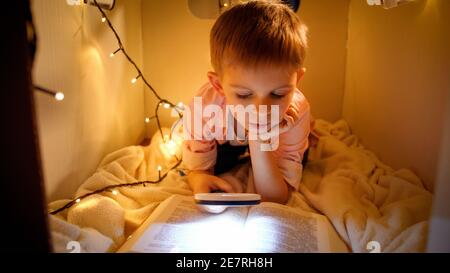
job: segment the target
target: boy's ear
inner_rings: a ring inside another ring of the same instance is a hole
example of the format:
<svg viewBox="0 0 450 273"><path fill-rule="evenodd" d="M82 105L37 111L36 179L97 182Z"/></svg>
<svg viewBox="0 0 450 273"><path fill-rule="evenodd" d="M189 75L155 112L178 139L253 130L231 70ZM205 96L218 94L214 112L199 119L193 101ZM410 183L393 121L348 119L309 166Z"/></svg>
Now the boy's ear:
<svg viewBox="0 0 450 273"><path fill-rule="evenodd" d="M300 68L297 72L297 86L298 84L303 77L306 71L306 69L307 68L304 67Z"/></svg>
<svg viewBox="0 0 450 273"><path fill-rule="evenodd" d="M207 74L208 79L209 81L216 91L223 95L224 94L222 86L220 82L220 78L216 72L209 71Z"/></svg>

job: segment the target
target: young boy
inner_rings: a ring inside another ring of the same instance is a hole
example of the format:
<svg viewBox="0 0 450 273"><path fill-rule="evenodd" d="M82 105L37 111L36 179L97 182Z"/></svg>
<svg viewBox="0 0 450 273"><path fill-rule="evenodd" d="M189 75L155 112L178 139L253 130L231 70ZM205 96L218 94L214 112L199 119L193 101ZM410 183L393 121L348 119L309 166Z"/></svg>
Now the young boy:
<svg viewBox="0 0 450 273"><path fill-rule="evenodd" d="M183 162L189 171L188 182L194 193L216 191L235 192L236 190L229 182L217 176L226 172L238 164L240 157L248 148L250 155L253 189L262 196L262 200L283 203L288 201L290 190L297 190L301 180L303 156L308 147L308 136L310 132L310 109L309 104L301 92L296 88L305 71L303 64L307 44L306 35L306 28L291 9L278 1L251 1L234 6L220 15L212 28L210 38L211 60L214 71L207 72L208 82L201 87L196 100L200 97L204 108L209 105L215 105L224 111L224 115L206 115L197 109L195 103L190 104L191 121L201 120L203 130L195 132L194 125L186 127L188 137L183 143ZM236 112L229 111L227 106L240 106L255 106L259 118L257 122L238 120ZM248 137L253 129L258 132L278 132L276 150L261 149L262 145L271 142L259 135L255 138ZM235 135L235 139L211 137L211 132L223 131L223 136ZM223 120L223 128L209 128L217 124L214 118ZM261 106L267 107L268 111L261 111ZM205 132L210 132L209 137L205 136ZM261 119L261 114L267 117Z"/></svg>

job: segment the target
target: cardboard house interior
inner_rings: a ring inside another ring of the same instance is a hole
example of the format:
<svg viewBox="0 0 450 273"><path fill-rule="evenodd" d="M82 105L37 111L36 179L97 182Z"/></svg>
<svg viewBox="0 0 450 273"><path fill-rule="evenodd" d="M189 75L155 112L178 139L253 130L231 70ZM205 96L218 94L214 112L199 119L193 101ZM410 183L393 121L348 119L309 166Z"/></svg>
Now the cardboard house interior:
<svg viewBox="0 0 450 273"><path fill-rule="evenodd" d="M310 101L313 117L331 122L346 120L363 145L375 153L382 161L396 169L409 168L421 178L426 188L434 194L428 251L449 250L450 208L450 58L450 0L418 0L389 9L369 5L367 1L353 0L303 0L297 13L309 29L309 46L305 65L307 72L298 87ZM142 143L156 132L156 124L144 122L146 118L153 115L156 100L141 81L129 84L136 73L123 56L110 57L110 53L117 49L114 37L99 19L97 9L88 6L74 7L61 0L35 1L30 2L38 37L38 48L33 71L33 82L65 92L65 99L58 103L44 95L36 93L37 120L47 201L70 198L77 189L95 170L105 155L126 146ZM209 50L209 32L215 19L195 16L190 7L194 1L182 0L173 1L119 0L108 14L128 50L153 86L162 94L174 102L188 103L200 86L206 82L206 72L211 70ZM162 116L163 126L170 126L174 119L167 113Z"/></svg>

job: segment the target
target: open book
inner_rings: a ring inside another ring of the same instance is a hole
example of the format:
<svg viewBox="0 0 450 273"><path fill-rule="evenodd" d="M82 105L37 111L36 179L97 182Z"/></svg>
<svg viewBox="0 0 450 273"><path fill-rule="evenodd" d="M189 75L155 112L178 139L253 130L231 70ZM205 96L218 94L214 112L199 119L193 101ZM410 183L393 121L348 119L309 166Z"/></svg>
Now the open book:
<svg viewBox="0 0 450 273"><path fill-rule="evenodd" d="M189 196L174 195L162 202L159 206L151 215L121 247L117 252L271 252L347 252L347 247L340 239L326 217L316 214L305 212L275 203L265 202L253 207L239 207L229 208L221 214L212 214L199 210L193 198Z"/></svg>

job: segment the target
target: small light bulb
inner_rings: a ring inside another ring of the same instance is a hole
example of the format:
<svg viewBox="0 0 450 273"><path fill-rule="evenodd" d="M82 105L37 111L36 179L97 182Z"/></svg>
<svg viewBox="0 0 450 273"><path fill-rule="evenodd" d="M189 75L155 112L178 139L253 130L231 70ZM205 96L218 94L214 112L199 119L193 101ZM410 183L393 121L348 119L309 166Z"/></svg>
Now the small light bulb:
<svg viewBox="0 0 450 273"><path fill-rule="evenodd" d="M66 1L68 5L72 6L77 5L81 5L83 1L81 0L68 0Z"/></svg>
<svg viewBox="0 0 450 273"><path fill-rule="evenodd" d="M228 6L228 3L224 3L223 6L226 7Z"/></svg>
<svg viewBox="0 0 450 273"><path fill-rule="evenodd" d="M113 190L112 193L113 195L117 195L118 194L117 190Z"/></svg>
<svg viewBox="0 0 450 273"><path fill-rule="evenodd" d="M162 168L159 164L157 168L158 172L158 179L161 180L161 172Z"/></svg>
<svg viewBox="0 0 450 273"><path fill-rule="evenodd" d="M112 58L116 55L115 54L122 50L121 46L120 48L119 48L113 52L111 52L109 56Z"/></svg>
<svg viewBox="0 0 450 273"><path fill-rule="evenodd" d="M102 17L102 20L101 18L102 23L106 22L106 17Z"/></svg>
<svg viewBox="0 0 450 273"><path fill-rule="evenodd" d="M183 107L185 105L181 102L179 102L178 105L179 107Z"/></svg>
<svg viewBox="0 0 450 273"><path fill-rule="evenodd" d="M167 151L168 151L170 155L175 155L177 150L177 146L175 142L173 140L169 140L169 141L166 145Z"/></svg>
<svg viewBox="0 0 450 273"><path fill-rule="evenodd" d="M55 99L58 101L60 101L64 100L64 94L60 92L57 92L55 95Z"/></svg>
<svg viewBox="0 0 450 273"><path fill-rule="evenodd" d="M146 117L145 120L146 123L149 123L150 122L150 118Z"/></svg>
<svg viewBox="0 0 450 273"><path fill-rule="evenodd" d="M78 203L82 200L79 198L77 200L76 198L76 203Z"/></svg>
<svg viewBox="0 0 450 273"><path fill-rule="evenodd" d="M139 75L132 79L131 82L133 84L134 84L138 81L136 80L141 77L141 74L139 74Z"/></svg>
<svg viewBox="0 0 450 273"><path fill-rule="evenodd" d="M164 108L166 108L166 109L170 108L170 104L166 103L164 104Z"/></svg>

